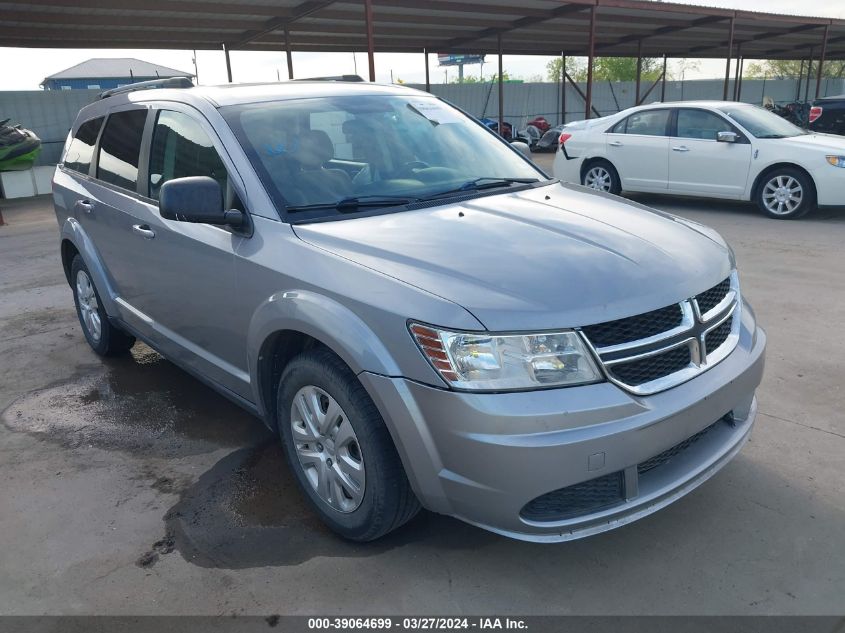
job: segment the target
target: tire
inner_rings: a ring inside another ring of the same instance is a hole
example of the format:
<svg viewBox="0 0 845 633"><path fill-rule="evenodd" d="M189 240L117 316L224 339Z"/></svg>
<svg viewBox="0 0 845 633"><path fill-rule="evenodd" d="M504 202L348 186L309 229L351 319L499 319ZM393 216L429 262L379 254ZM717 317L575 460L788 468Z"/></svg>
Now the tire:
<svg viewBox="0 0 845 633"><path fill-rule="evenodd" d="M416 515L421 507L412 490L391 437L377 408L352 371L330 350L320 347L302 353L291 361L284 370L277 389L277 425L286 456L297 483L310 504L328 527L346 539L361 542L372 541L398 528ZM321 412L314 416L317 406Z"/></svg>
<svg viewBox="0 0 845 633"><path fill-rule="evenodd" d="M612 164L605 160L596 160L588 163L583 172L581 180L581 184L589 188L617 195L621 194L621 182L618 173Z"/></svg>
<svg viewBox="0 0 845 633"><path fill-rule="evenodd" d="M110 322L101 301L90 274L81 256L76 255L72 261L71 268L71 283L77 315L85 337L91 348L100 356L113 356L125 353L135 344L135 338L121 330Z"/></svg>
<svg viewBox="0 0 845 633"><path fill-rule="evenodd" d="M801 218L813 209L816 203L816 195L812 180L802 171L796 168L784 167L774 170L763 177L758 185L755 195L755 201L762 212L771 218L784 220Z"/></svg>

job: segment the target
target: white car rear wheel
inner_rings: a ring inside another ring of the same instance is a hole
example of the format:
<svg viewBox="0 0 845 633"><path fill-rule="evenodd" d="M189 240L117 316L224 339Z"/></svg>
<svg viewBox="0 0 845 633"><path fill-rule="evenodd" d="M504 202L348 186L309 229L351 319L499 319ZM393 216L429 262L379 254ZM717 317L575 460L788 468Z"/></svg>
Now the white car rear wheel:
<svg viewBox="0 0 845 633"><path fill-rule="evenodd" d="M621 186L618 174L613 166L608 161L600 160L588 164L582 176L582 185L589 188L617 195L621 192Z"/></svg>

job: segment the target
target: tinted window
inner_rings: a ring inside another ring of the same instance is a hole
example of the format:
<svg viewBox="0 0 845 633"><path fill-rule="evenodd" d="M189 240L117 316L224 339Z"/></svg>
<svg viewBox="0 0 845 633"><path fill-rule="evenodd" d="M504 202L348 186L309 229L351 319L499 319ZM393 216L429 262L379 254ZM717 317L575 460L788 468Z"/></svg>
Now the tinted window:
<svg viewBox="0 0 845 633"><path fill-rule="evenodd" d="M616 125L612 131L616 133L645 135L660 136L666 136L669 116L669 110L645 110L631 115Z"/></svg>
<svg viewBox="0 0 845 633"><path fill-rule="evenodd" d="M681 109L678 111L677 126L677 137L696 139L716 140L718 132L725 131L733 131L732 126L725 120L717 115L703 110L689 109Z"/></svg>
<svg viewBox="0 0 845 633"><path fill-rule="evenodd" d="M94 147L103 121L103 117L100 117L87 121L80 126L70 144L64 160L64 167L74 170L84 174L88 174L93 154Z"/></svg>
<svg viewBox="0 0 845 633"><path fill-rule="evenodd" d="M163 110L159 113L153 136L149 172L150 197L157 199L162 185L172 179L191 176L210 176L219 182L223 191L227 191L227 173L223 163L208 136L197 122L189 116L181 113Z"/></svg>
<svg viewBox="0 0 845 633"><path fill-rule="evenodd" d="M106 182L134 191L137 183L139 158L142 135L147 114L147 110L129 110L110 114L101 139L98 162L97 177Z"/></svg>

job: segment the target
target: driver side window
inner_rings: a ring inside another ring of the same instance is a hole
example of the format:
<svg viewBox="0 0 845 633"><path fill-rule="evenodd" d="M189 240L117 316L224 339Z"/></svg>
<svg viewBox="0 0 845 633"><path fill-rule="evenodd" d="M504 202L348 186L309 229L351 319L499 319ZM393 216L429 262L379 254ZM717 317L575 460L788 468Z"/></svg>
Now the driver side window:
<svg viewBox="0 0 845 633"><path fill-rule="evenodd" d="M172 179L192 176L209 176L220 184L227 208L243 208L231 187L226 169L211 140L199 123L189 116L180 112L165 110L161 110L158 114L151 145L149 169L149 197L158 200L161 187L164 183Z"/></svg>

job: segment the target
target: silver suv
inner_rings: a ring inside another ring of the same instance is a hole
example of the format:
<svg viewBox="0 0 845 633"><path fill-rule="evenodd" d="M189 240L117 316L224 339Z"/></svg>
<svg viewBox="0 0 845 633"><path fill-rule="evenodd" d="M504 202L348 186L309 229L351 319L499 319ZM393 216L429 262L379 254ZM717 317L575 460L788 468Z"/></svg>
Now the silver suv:
<svg viewBox="0 0 845 633"><path fill-rule="evenodd" d="M564 541L617 527L661 508L703 482L736 455L752 430L766 338L741 294L732 251L718 234L706 227L611 196L552 180L515 149L467 115L429 94L395 86L295 81L280 85L118 91L81 110L53 179L55 207L61 234L61 256L85 336L98 355L124 353L139 339L251 412L278 433L301 490L326 524L349 540L375 540L411 519L421 506L512 537L537 541Z"/></svg>

